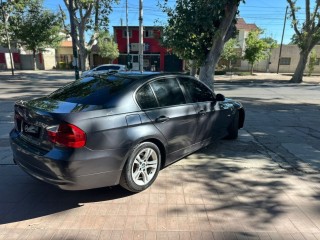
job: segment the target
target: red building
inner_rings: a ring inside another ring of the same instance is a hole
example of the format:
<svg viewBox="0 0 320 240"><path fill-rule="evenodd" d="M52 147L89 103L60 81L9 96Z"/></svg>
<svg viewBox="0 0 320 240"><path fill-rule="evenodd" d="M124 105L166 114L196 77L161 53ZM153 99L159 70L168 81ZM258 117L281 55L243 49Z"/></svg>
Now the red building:
<svg viewBox="0 0 320 240"><path fill-rule="evenodd" d="M166 48L162 47L159 40L161 36L162 28L154 26L144 26L144 36L143 40L144 44L144 70L167 71L182 71L182 60L178 59L175 55L169 54ZM117 63L127 65L127 35L126 26L113 26L114 30L115 40L117 43L120 54ZM129 26L129 32L130 54L132 62L132 70L139 70L139 57L138 53L139 49L139 26Z"/></svg>

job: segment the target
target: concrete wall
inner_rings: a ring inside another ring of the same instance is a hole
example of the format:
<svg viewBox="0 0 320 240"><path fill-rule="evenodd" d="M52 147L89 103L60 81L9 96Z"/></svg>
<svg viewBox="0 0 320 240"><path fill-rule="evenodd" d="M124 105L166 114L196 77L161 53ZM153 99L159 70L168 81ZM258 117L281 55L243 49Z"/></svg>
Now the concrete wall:
<svg viewBox="0 0 320 240"><path fill-rule="evenodd" d="M299 52L300 52L299 48L295 45L283 45L281 57L284 58L290 58L290 65L280 65L279 72L282 73L294 73L295 70L297 66L299 59ZM271 54L270 59L266 59L259 62L254 66L254 71L261 72L268 72L268 68L269 68L269 72L277 72L279 56L280 48L277 48L272 50ZM251 66L247 61L243 60L242 59L241 64L241 66L237 68L242 71L250 71L251 67ZM317 54L317 58L319 58L320 60L320 45L318 45L313 49L315 50ZM313 74L314 73L320 73L320 63L319 65L315 65ZM308 71L308 63L305 70L305 73L309 72ZM269 64L270 61L270 66Z"/></svg>
<svg viewBox="0 0 320 240"><path fill-rule="evenodd" d="M290 65L280 65L279 72L282 73L293 73L295 70L299 60L299 52L300 52L299 48L295 45L284 45L282 49L281 57L284 58L290 58L291 60ZM272 53L271 62L270 68L271 72L277 72L278 63L280 48L276 48L278 49L273 49ZM313 49L315 50L317 54L317 58L320 58L320 45L318 45ZM315 73L320 73L320 65L315 65L314 72ZM305 71L306 72L308 72L308 66L307 64Z"/></svg>
<svg viewBox="0 0 320 240"><path fill-rule="evenodd" d="M43 70L49 70L54 68L56 64L55 54L55 50L51 50L43 52L41 57L40 58L38 53L36 56L37 66L38 69ZM14 67L15 69L28 70L34 70L33 55L29 53L25 54L20 54L19 55L17 50L13 50L13 54L18 54L18 55L19 62L15 62ZM0 53L4 54L5 62L6 63L0 63L0 69L4 70L9 69L11 69L10 56L6 49L2 48L1 50L0 48Z"/></svg>

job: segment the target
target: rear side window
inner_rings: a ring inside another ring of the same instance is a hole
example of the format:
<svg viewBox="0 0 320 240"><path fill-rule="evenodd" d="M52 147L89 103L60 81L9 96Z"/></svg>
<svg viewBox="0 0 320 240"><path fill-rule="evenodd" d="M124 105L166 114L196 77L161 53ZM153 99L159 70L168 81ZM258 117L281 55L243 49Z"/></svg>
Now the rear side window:
<svg viewBox="0 0 320 240"><path fill-rule="evenodd" d="M66 86L61 88L49 95L49 98L55 100L75 103L87 105L103 105L106 107L114 107L115 101L117 101L120 95L126 91L128 85L130 85L134 80L113 75L106 77L90 77L77 80Z"/></svg>
<svg viewBox="0 0 320 240"><path fill-rule="evenodd" d="M186 103L184 96L178 82L175 78L170 78L166 79L163 79L157 80L151 83L151 86L155 94L159 104L160 107L168 106L184 104Z"/></svg>
<svg viewBox="0 0 320 240"><path fill-rule="evenodd" d="M189 99L193 102L200 102L213 101L215 100L212 92L203 84L198 81L188 78L183 78L179 79L180 84L184 87L191 99Z"/></svg>
<svg viewBox="0 0 320 240"><path fill-rule="evenodd" d="M136 94L136 99L141 109L146 109L151 108L158 107L158 104L153 92L149 84L146 84L138 90Z"/></svg>

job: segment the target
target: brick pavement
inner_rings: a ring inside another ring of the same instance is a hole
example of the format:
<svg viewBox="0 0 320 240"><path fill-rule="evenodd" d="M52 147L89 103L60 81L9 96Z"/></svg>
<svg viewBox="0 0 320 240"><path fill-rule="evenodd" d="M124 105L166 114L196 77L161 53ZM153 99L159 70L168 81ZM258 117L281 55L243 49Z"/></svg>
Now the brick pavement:
<svg viewBox="0 0 320 240"><path fill-rule="evenodd" d="M320 239L320 179L317 154L319 149L318 140L316 112L320 102L317 96L304 98L302 105L283 105L284 100L293 101L292 97L285 92L281 92L281 101L273 88L245 92L246 85L237 85L234 90L227 85L218 86L219 91L241 99L246 103L248 114L247 125L241 130L239 139L235 141L222 140L177 162L161 171L157 180L151 187L142 193L132 194L118 187L114 187L84 191L68 192L34 180L11 162L8 146L7 133L12 125L10 108L16 95L29 96L23 86L18 90L6 85L5 92L1 92L0 117L0 239L152 239L222 239L226 240L241 239ZM302 141L307 147L295 153L294 145ZM309 130L303 129L302 121L310 120ZM50 89L55 86L48 80L40 80ZM38 85L33 83L30 93L36 93ZM304 162L303 156L307 156L312 162ZM305 91L317 91L311 87ZM301 111L303 116L296 117Z"/></svg>

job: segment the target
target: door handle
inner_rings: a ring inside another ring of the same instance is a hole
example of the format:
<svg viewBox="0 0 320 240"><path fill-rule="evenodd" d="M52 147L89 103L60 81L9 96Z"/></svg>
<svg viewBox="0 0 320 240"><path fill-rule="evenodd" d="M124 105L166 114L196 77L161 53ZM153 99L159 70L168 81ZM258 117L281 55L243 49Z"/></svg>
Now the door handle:
<svg viewBox="0 0 320 240"><path fill-rule="evenodd" d="M157 118L154 120L158 123L166 122L168 119L169 121L169 117L163 116L161 116Z"/></svg>
<svg viewBox="0 0 320 240"><path fill-rule="evenodd" d="M206 111L204 110L200 110L198 113L198 114L203 115L207 114L206 113Z"/></svg>

